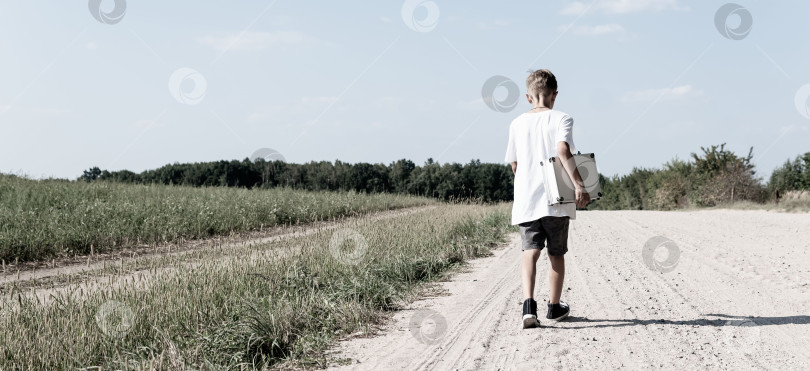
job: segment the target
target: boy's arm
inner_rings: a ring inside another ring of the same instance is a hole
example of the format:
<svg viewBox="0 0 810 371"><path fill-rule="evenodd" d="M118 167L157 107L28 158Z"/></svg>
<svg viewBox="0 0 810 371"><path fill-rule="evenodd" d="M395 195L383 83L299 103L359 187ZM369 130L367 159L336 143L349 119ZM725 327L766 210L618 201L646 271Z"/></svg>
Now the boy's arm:
<svg viewBox="0 0 810 371"><path fill-rule="evenodd" d="M561 163L567 172L575 187L576 202L576 206L580 208L585 207L590 201L590 195L585 191L584 182L576 166L576 164L572 154L571 155L569 144L565 141L561 141L557 143L557 150L559 158L563 161Z"/></svg>
<svg viewBox="0 0 810 371"><path fill-rule="evenodd" d="M516 174L517 160L517 156L515 142L515 138L514 138L512 125L510 125L508 142L505 157L505 162L511 163L512 172L513 170L513 175Z"/></svg>

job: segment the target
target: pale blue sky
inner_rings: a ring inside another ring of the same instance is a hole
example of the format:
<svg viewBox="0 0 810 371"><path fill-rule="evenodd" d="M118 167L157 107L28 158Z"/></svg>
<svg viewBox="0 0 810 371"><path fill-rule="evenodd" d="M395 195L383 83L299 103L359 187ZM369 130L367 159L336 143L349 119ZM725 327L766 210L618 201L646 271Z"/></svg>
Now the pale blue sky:
<svg viewBox="0 0 810 371"><path fill-rule="evenodd" d="M765 176L787 159L810 150L810 124L806 97L796 95L810 81L810 29L805 22L810 6L806 1L739 1L754 21L750 33L739 41L724 37L715 26L715 13L726 1L640 0L529 1L434 1L372 1L129 1L120 22L106 25L94 18L86 1L0 1L0 172L76 178L88 167L142 171L169 163L243 159L262 147L276 148L289 162L332 161L387 163L406 157L421 165L429 156L441 162L503 162L510 120L530 107L522 97L514 111L495 112L481 98L483 82L498 74L516 81L522 92L528 68L549 68L558 76L560 91L556 107L574 116L577 149L598 154L600 171L607 175L628 173L633 166L658 167L675 156L684 159L701 147L721 143L743 155L752 145L758 172ZM186 79L175 92L186 91L186 105L169 91L170 76L183 67L195 70L205 79L204 95L194 96L194 82ZM102 13L113 10L114 0L103 0ZM732 14L727 23L735 29L742 19ZM496 91L496 100L506 96L505 88Z"/></svg>

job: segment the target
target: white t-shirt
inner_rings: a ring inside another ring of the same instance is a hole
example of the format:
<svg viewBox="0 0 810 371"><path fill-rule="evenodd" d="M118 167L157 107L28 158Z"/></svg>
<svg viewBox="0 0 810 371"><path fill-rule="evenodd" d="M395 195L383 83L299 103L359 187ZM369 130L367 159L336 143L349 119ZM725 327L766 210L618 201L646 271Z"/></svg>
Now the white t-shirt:
<svg viewBox="0 0 810 371"><path fill-rule="evenodd" d="M549 110L533 113L524 113L512 121L509 132L509 139L506 152L505 161L509 163L517 161L517 167L514 179L514 200L511 219L513 225L538 219L545 216L569 216L573 221L576 211L575 204L569 203L549 206L545 190L544 177L540 163L544 160L557 155L557 143L561 141L567 142L572 153L576 153L572 134L573 118L564 112L553 110Z"/></svg>

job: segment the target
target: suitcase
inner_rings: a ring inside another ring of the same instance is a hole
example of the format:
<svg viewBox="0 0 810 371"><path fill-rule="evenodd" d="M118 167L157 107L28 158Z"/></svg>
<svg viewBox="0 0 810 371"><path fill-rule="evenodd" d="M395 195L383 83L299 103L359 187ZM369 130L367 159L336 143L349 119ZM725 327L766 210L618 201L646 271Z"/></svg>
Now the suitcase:
<svg viewBox="0 0 810 371"><path fill-rule="evenodd" d="M541 161L541 166L544 176L544 181L547 198L550 205L569 203L576 203L575 188L572 181L563 167L559 158L555 156L545 161ZM600 199L602 195L601 186L599 182L599 174L596 167L595 157L593 153L588 153L584 154L576 153L573 157L584 183L585 189L590 196L591 200L595 200Z"/></svg>

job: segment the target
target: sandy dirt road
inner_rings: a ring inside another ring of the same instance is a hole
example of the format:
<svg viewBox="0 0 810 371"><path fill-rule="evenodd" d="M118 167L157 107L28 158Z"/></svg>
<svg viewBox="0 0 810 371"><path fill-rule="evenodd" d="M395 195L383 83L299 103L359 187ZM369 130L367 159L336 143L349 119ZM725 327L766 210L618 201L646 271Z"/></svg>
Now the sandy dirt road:
<svg viewBox="0 0 810 371"><path fill-rule="evenodd" d="M334 368L369 370L468 370L479 369L496 370L653 368L660 369L808 369L810 360L810 214L799 214L736 210L711 210L688 212L622 211L580 212L571 226L563 300L572 306L571 318L559 323L544 322L542 328L521 330L521 290L519 278L520 237L516 234L492 256L473 261L465 271L439 284L445 294L418 300L395 314L382 330L373 335L352 338L339 343L330 354L350 360L348 364L335 364ZM544 253L538 272L538 302L546 300L548 291L548 264Z"/></svg>

